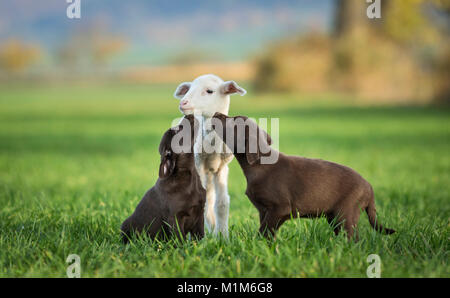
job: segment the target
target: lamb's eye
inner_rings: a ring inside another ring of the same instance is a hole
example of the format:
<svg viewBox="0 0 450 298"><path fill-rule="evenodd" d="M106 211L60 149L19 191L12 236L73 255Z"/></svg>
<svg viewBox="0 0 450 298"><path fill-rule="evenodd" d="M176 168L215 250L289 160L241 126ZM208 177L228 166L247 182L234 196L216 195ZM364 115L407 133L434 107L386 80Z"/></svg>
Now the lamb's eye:
<svg viewBox="0 0 450 298"><path fill-rule="evenodd" d="M215 91L209 89L208 88L206 92L209 94L211 94Z"/></svg>

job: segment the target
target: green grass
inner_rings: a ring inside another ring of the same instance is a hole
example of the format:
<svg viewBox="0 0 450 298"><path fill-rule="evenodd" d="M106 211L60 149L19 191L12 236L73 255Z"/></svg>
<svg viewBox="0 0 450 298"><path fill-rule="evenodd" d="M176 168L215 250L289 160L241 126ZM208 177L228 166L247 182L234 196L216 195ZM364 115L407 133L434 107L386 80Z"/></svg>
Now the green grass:
<svg viewBox="0 0 450 298"><path fill-rule="evenodd" d="M229 241L208 237L198 242L174 243L161 243L142 240L127 246L120 244L119 225L132 212L144 193L156 181L159 159L157 148L162 134L179 114L176 101L171 95L175 86L103 85L65 86L0 86L0 277L65 277L67 265L65 261L69 254L78 254L81 258L82 277L366 277L368 254L379 254L382 262L382 277L450 277L449 265L450 113L450 109L427 107L359 107L341 103L337 96L305 99L294 95L274 95L233 97L230 114L242 114L254 117L280 117L280 150L286 153L325 159L348 165L362 174L374 187L379 218L386 226L397 230L396 234L389 236L380 235L371 229L365 215L361 216L359 228L361 239L358 243L348 242L342 234L336 238L324 219L311 220L305 219L292 220L281 226L276 242L268 242L257 235L258 221L257 212L245 195L245 180L235 160L231 164L229 191L231 200Z"/></svg>

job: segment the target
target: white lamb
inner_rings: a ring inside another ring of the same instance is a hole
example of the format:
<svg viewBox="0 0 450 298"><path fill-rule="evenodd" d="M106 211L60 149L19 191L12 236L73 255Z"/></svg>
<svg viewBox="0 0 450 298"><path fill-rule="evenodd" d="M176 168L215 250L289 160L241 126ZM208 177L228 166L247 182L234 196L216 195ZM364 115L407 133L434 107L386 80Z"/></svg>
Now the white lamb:
<svg viewBox="0 0 450 298"><path fill-rule="evenodd" d="M207 142L212 142L212 138L216 142L215 146L221 146L224 153L207 153L202 148L197 138L194 148L196 167L206 192L205 221L205 225L209 232L213 232L228 237L228 226L229 204L230 201L227 188L228 176L228 164L233 158L232 153L227 153L228 149L218 136L211 138L211 131L207 131L206 124L216 112L228 114L231 94L239 93L242 96L246 94L246 90L237 85L234 81L229 81L225 82L220 78L211 74L207 74L197 78L192 82L185 82L180 84L177 88L174 94L175 98L180 99L179 110L186 115L192 114L203 123L201 131L203 133L197 135L201 138L209 135Z"/></svg>

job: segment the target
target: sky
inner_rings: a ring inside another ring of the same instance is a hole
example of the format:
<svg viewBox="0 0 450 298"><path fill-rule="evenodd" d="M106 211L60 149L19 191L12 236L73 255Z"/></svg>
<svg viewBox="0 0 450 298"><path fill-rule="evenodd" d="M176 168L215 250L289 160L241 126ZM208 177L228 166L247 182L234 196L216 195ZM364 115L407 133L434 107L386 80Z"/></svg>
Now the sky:
<svg viewBox="0 0 450 298"><path fill-rule="evenodd" d="M137 64L162 64L184 51L197 50L210 53L219 60L243 60L267 46L273 41L289 35L298 34L312 29L325 31L330 28L335 0L280 0L276 1L260 0L224 0L220 1L208 0L171 1L167 0L81 0L81 19L68 19L65 12L68 5L65 0L1 0L0 5L0 42L13 38L36 43L51 53L56 51L75 34L96 27L109 34L124 37L129 44L128 50L118 59L119 63L130 65Z"/></svg>

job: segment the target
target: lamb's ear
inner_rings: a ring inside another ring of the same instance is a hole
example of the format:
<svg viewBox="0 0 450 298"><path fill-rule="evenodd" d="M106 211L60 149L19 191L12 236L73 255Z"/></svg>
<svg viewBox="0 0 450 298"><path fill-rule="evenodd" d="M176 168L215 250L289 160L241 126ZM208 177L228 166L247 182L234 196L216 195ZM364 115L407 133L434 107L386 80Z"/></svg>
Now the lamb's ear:
<svg viewBox="0 0 450 298"><path fill-rule="evenodd" d="M163 135L160 142L158 150L160 155L162 157L165 151L171 148L170 146L171 144L171 140L173 133L172 129L168 129Z"/></svg>
<svg viewBox="0 0 450 298"><path fill-rule="evenodd" d="M159 178L164 179L172 175L175 168L175 164L174 155L170 150L166 150L161 157L161 162L159 170Z"/></svg>
<svg viewBox="0 0 450 298"><path fill-rule="evenodd" d="M174 94L174 97L178 99L182 99L187 92L188 92L190 88L192 83L188 82L182 82L177 88Z"/></svg>
<svg viewBox="0 0 450 298"><path fill-rule="evenodd" d="M238 93L242 96L246 94L246 90L239 86L236 82L232 81L228 81L221 84L220 90L222 94L229 95L236 93Z"/></svg>

